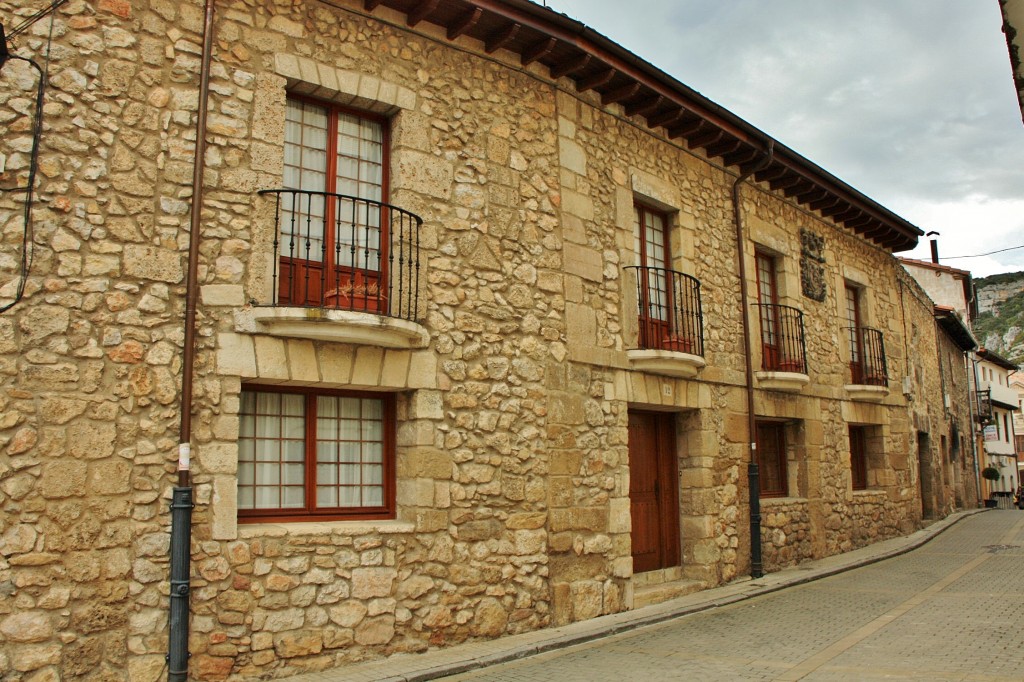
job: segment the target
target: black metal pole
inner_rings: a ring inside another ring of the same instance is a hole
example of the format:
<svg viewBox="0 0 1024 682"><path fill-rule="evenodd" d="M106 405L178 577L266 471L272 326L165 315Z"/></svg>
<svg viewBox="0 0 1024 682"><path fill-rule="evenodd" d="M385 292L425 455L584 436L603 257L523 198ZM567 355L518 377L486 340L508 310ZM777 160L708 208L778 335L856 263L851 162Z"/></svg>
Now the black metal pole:
<svg viewBox="0 0 1024 682"><path fill-rule="evenodd" d="M192 495L193 488L189 487L174 487L171 506L170 579L170 594L168 680L172 682L186 682L188 675L188 660L190 655L188 651L189 623L191 516L193 506Z"/></svg>

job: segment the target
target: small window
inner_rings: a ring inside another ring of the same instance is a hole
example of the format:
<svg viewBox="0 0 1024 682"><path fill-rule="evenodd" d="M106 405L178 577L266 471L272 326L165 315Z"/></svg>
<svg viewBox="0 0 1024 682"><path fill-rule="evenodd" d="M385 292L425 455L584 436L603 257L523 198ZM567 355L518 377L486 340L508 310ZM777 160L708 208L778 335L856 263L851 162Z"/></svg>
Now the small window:
<svg viewBox="0 0 1024 682"><path fill-rule="evenodd" d="M851 481L853 490L864 490L868 488L868 471L867 438L866 428L862 426L849 426L850 454Z"/></svg>
<svg viewBox="0 0 1024 682"><path fill-rule="evenodd" d="M1010 431L1008 423L1008 418L1006 413L1003 413L1003 431L1006 442L1010 442Z"/></svg>
<svg viewBox="0 0 1024 682"><path fill-rule="evenodd" d="M327 519L357 518L368 519L392 518L394 514L394 399L390 395L335 392L278 391L262 388L244 389L241 395L238 471L238 505L240 520L307 520L311 517Z"/></svg>
<svg viewBox="0 0 1024 682"><path fill-rule="evenodd" d="M759 468L760 492L761 497L786 497L788 493L787 451L784 424L775 422L757 422L756 429L756 449Z"/></svg>

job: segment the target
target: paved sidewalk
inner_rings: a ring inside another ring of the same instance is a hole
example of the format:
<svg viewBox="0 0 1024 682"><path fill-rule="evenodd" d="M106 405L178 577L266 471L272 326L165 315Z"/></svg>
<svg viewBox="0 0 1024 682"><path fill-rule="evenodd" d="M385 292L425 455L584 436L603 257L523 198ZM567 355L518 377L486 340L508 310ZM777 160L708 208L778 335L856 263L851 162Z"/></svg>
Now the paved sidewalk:
<svg viewBox="0 0 1024 682"><path fill-rule="evenodd" d="M662 603L565 626L486 641L469 643L419 654L396 655L387 659L336 668L323 672L286 678L288 682L414 682L437 679L574 645L733 603L815 580L903 554L924 544L959 521L986 510L970 510L952 515L909 536L888 540L844 554L806 563L753 580L742 579L725 586L699 592Z"/></svg>

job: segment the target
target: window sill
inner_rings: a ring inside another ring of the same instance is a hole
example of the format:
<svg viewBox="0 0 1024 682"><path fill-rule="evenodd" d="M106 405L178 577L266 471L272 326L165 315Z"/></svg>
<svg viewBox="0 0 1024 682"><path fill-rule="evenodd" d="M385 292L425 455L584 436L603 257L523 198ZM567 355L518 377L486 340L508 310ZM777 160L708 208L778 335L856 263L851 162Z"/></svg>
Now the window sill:
<svg viewBox="0 0 1024 682"><path fill-rule="evenodd" d="M884 497L888 494L883 490L876 488L868 488L866 489L856 489L852 490L852 494L856 497Z"/></svg>
<svg viewBox="0 0 1024 682"><path fill-rule="evenodd" d="M807 502L807 498L797 497L793 497L763 497L759 499L762 506L776 504L780 505L787 504L803 504Z"/></svg>
<svg viewBox="0 0 1024 682"><path fill-rule="evenodd" d="M371 521L350 521L267 523L238 523L238 539L250 539L264 537L352 535L379 534L407 534L415 531L415 523L395 520Z"/></svg>
<svg viewBox="0 0 1024 682"><path fill-rule="evenodd" d="M235 331L245 333L261 333L274 336L336 342L387 348L408 349L426 348L430 340L429 332L421 325L407 320L363 312L304 307L262 306L235 311Z"/></svg>
<svg viewBox="0 0 1024 682"><path fill-rule="evenodd" d="M854 400L870 402L880 402L886 398L890 392L889 388L885 386L858 384L850 384L844 386L845 391L850 399Z"/></svg>
<svg viewBox="0 0 1024 682"><path fill-rule="evenodd" d="M705 360L699 356L677 351L655 350L627 350L627 356L634 369L657 374L681 378L691 378L697 375L706 365Z"/></svg>
<svg viewBox="0 0 1024 682"><path fill-rule="evenodd" d="M809 382L809 377L807 374L792 372L768 371L759 371L755 373L759 388L771 390L775 390L787 392L800 392Z"/></svg>

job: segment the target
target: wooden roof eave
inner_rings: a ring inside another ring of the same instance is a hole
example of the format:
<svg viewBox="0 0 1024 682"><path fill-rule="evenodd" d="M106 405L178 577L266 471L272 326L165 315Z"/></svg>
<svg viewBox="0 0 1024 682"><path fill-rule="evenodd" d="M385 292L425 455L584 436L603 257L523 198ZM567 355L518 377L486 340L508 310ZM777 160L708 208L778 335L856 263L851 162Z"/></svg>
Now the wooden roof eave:
<svg viewBox="0 0 1024 682"><path fill-rule="evenodd" d="M378 0L364 0L367 11L383 5L419 20L432 21L431 13L453 17L446 23L434 19L452 36L466 35L483 40L495 51L499 46L518 52L524 64L535 61L549 68L553 77L569 76L581 91L592 89L608 103L619 102L632 115L641 115L653 129L663 125L671 137L683 137L692 148L718 144L712 151L724 154L727 165L754 164L743 151L745 146L764 151L770 138L766 133L584 24L528 0ZM855 215L867 215L881 223L890 234L884 241L897 251L913 248L924 232L781 143L775 142L775 155L769 167L758 172L754 179L786 178L790 173L809 183L826 194L801 186L796 199L804 204L824 203L839 216L857 209ZM506 23L496 32L491 21L491 34L485 38L479 35L487 13ZM856 226L840 219L841 223L860 233ZM802 202L800 195L807 195L811 200ZM699 145L691 141L697 136L701 137ZM845 204L850 210L837 210ZM768 182L775 190L776 181Z"/></svg>

